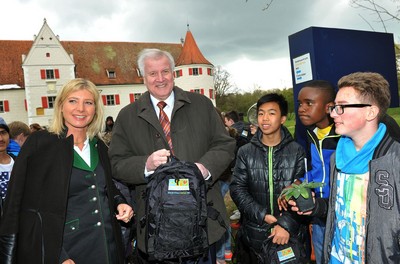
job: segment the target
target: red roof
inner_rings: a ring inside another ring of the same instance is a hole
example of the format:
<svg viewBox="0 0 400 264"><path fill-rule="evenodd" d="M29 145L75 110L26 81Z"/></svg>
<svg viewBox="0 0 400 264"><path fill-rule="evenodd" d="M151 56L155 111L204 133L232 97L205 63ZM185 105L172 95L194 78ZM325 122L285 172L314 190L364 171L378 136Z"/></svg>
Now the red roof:
<svg viewBox="0 0 400 264"><path fill-rule="evenodd" d="M179 57L177 58L175 62L175 66L187 65L196 64L205 64L212 65L203 55L198 47L190 30L188 30L186 34L186 36L182 51Z"/></svg>
<svg viewBox="0 0 400 264"><path fill-rule="evenodd" d="M156 48L169 51L176 60L182 50L181 44L169 43L148 43L126 42L91 42L69 41L61 41L61 44L68 54L72 54L75 65L76 77L86 78L98 85L137 84L144 83L137 73L137 55L142 49L149 48ZM0 84L17 84L24 89L24 80L22 68L22 54L28 55L34 41L0 40ZM107 77L107 70L113 70L117 76L114 80Z"/></svg>

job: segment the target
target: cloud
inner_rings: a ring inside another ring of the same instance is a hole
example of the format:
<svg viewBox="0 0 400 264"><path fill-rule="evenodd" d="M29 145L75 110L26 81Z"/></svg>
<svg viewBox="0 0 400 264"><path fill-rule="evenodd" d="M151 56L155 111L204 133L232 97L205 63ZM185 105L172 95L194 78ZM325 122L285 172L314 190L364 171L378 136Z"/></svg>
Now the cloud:
<svg viewBox="0 0 400 264"><path fill-rule="evenodd" d="M154 0L117 0L113 1L99 0L15 0L0 2L0 39L29 40L40 30L44 17L55 34L59 35L62 40L89 41L119 41L179 43L181 38L185 36L188 24L204 56L215 65L219 65L231 70L236 79L246 87L252 87L253 83L260 84L271 84L273 89L278 84L284 87L291 82L290 69L288 36L311 26L365 30L371 31L371 26L363 19L368 19L376 31L383 31L382 27L371 13L361 9L352 8L347 0L310 0L292 1L286 0L274 1L268 10L263 11L266 1L262 0L203 0L170 0L166 1ZM388 31L398 33L398 21L387 21ZM275 74L250 74L264 68L264 72L271 72L275 70ZM393 5L392 1L378 0L380 2ZM394 38L399 42L398 37Z"/></svg>

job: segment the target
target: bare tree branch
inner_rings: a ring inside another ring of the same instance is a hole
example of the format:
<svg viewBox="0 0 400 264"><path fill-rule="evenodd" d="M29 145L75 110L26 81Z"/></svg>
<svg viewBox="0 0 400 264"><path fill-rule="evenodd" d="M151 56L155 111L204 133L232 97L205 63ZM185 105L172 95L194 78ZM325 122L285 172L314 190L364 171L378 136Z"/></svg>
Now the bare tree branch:
<svg viewBox="0 0 400 264"><path fill-rule="evenodd" d="M274 0L270 0L262 10L264 11L268 9L270 7Z"/></svg>
<svg viewBox="0 0 400 264"><path fill-rule="evenodd" d="M214 88L216 95L217 99L220 97L225 95L229 93L237 92L237 88L231 82L230 77L231 77L230 73L223 69L222 68L221 66L218 66L214 68Z"/></svg>
<svg viewBox="0 0 400 264"><path fill-rule="evenodd" d="M263 11L267 10L273 2L275 0L268 0L265 6L262 10ZM248 2L248 0L245 1Z"/></svg>
<svg viewBox="0 0 400 264"><path fill-rule="evenodd" d="M369 22L370 21L367 21L360 13L359 15L370 27L372 31L376 31L375 30Z"/></svg>
<svg viewBox="0 0 400 264"><path fill-rule="evenodd" d="M385 32L387 32L386 24L385 23L391 20L393 20L400 21L400 0L392 0L393 5L395 5L394 9L396 9L394 11L390 11L384 6L380 4L378 4L376 0L351 0L350 5L355 8L361 8L370 11L377 16L379 22L383 27ZM389 3L386 0L385 4Z"/></svg>

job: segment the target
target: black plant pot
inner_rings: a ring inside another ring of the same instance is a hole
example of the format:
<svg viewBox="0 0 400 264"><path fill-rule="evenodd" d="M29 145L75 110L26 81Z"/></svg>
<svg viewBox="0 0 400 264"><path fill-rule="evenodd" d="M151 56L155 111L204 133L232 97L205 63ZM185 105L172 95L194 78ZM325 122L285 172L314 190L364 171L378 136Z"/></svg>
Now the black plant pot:
<svg viewBox="0 0 400 264"><path fill-rule="evenodd" d="M312 189L307 188L308 194L309 194L307 199L300 195L296 200L296 204L299 210L299 211L304 212L312 210L315 206L312 195L311 190Z"/></svg>

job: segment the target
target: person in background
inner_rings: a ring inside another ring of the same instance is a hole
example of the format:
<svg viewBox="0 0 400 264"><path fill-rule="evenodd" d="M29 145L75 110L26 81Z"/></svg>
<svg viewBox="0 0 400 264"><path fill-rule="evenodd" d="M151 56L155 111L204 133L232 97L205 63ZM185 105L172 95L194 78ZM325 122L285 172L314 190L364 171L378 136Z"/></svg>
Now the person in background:
<svg viewBox="0 0 400 264"><path fill-rule="evenodd" d="M335 152L332 156L330 199L315 198L315 208L311 211L298 214L303 214L321 217L327 216L323 256L323 263L399 263L400 259L399 254L400 228L398 217L400 213L400 143L392 138L385 124L381 122L390 104L390 96L389 84L380 73L368 72L356 72L342 77L338 82L338 90L335 100L335 105L330 107L330 115L334 120L336 133L341 135ZM291 201L289 203L294 211L298 210L295 203Z"/></svg>
<svg viewBox="0 0 400 264"><path fill-rule="evenodd" d="M109 145L111 141L112 134L112 130L114 125L114 121L112 116L108 116L105 121L105 129L103 134L103 138L106 144Z"/></svg>
<svg viewBox="0 0 400 264"><path fill-rule="evenodd" d="M32 134L32 132L34 132L43 130L43 128L37 123L33 123L29 126Z"/></svg>
<svg viewBox="0 0 400 264"><path fill-rule="evenodd" d="M304 84L298 95L298 116L303 125L306 127L307 137L307 146L306 150L307 158L307 165L308 169L306 174L293 184L299 184L305 181L323 182L325 186L313 190L316 197L329 198L329 193L330 157L335 150L340 136L335 133L335 129L333 121L329 114L329 107L334 106L335 94L335 89L332 84L324 80L314 80ZM312 220L312 241L315 257L316 264L322 264L323 239L325 228L325 220L317 217ZM286 199L279 199L278 204L286 209Z"/></svg>
<svg viewBox="0 0 400 264"><path fill-rule="evenodd" d="M229 136L215 108L210 100L203 95L184 91L174 85L174 60L170 53L156 49L145 49L139 54L138 65L148 91L133 103L126 106L119 113L115 123L109 153L113 167L114 177L126 183L134 184L136 189L136 216L139 220L145 215L144 208L145 201L142 193L146 190L147 177L151 175L158 166L165 164L172 153L180 160L194 162L200 170L208 185L207 200L220 214L226 226L228 222L225 204L220 191L220 185L216 184L221 174L228 166L234 157L235 140ZM215 244L227 230L217 221L208 218L208 234L210 249L208 258L188 260L187 263L216 263ZM137 223L137 244L140 263L151 263L146 252L144 227ZM165 127L171 127L165 133L158 117L160 113L167 122Z"/></svg>
<svg viewBox="0 0 400 264"><path fill-rule="evenodd" d="M216 264L223 264L227 261L232 261L231 238L231 229L230 224L225 233L221 238L216 244ZM232 178L232 171L235 164L235 160L233 160L226 170L221 174L219 181L222 196L225 200L226 195L229 190L229 186ZM238 145L241 145L242 139L241 141L240 136L235 128L231 126L224 126L228 132L230 136L236 140L235 156L236 156ZM220 116L223 123L224 123L224 115L217 107L216 109Z"/></svg>
<svg viewBox="0 0 400 264"><path fill-rule="evenodd" d="M14 121L8 124L8 125L10 129L10 143L7 149L7 151L17 157L22 146L25 142L28 137L31 133L30 127L26 124L24 122L18 121Z"/></svg>
<svg viewBox="0 0 400 264"><path fill-rule="evenodd" d="M261 252L262 243L269 237L273 237L273 243L282 245L288 243L290 236L297 236L302 230L298 220L293 213L286 211L281 212L278 207L277 199L283 189L304 175L305 171L304 165L305 151L293 138L288 130L284 125L288 112L288 103L281 94L272 93L262 96L257 103L257 112L258 130L249 143L243 146L238 150L233 175L233 179L230 186L230 192L232 199L237 206L241 214L241 222L236 241L236 247L241 248L240 252L234 250L234 257L240 263L258 263L258 256Z"/></svg>
<svg viewBox="0 0 400 264"><path fill-rule="evenodd" d="M24 144L13 168L4 206L4 211L0 223L0 263L60 263L64 264L85 263L124 263L120 226L118 221L129 222L133 215L133 211L113 183L107 149L100 136L103 124L103 104L98 90L92 82L78 78L68 82L60 89L55 100L54 113L49 130L32 133Z"/></svg>
<svg viewBox="0 0 400 264"><path fill-rule="evenodd" d="M0 217L2 214L3 202L6 196L8 183L10 179L11 172L14 164L14 157L13 157L7 153L7 147L10 141L9 128L6 123L2 117L0 117L0 200Z"/></svg>
<svg viewBox="0 0 400 264"><path fill-rule="evenodd" d="M114 124L114 120L112 116L108 116L106 119L105 124L106 125L105 128L105 132L111 132L113 128Z"/></svg>
<svg viewBox="0 0 400 264"><path fill-rule="evenodd" d="M241 120L240 119L238 112L234 110L231 111L226 113L225 112L223 116L224 118L224 122L227 127L231 127L236 129L238 134L239 135L245 138L247 138L248 133L248 129L246 129L246 124Z"/></svg>

